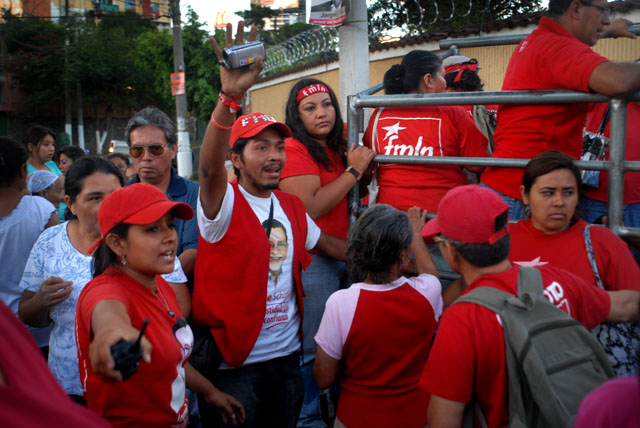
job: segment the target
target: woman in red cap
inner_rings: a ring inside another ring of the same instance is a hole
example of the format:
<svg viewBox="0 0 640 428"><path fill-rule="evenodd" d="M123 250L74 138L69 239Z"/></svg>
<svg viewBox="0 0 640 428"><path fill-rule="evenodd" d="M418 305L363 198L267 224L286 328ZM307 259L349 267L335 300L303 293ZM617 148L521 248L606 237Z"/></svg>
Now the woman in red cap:
<svg viewBox="0 0 640 428"><path fill-rule="evenodd" d="M76 323L80 375L88 407L96 411L116 426L157 426L186 427L189 422L185 386L204 396L206 401L221 409L223 419L230 418L233 423L245 420L243 406L232 397L219 391L187 362L193 343L193 335L177 304L175 293L160 275L172 271L176 255L177 237L173 224L174 218L190 219L194 212L188 204L169 201L161 191L150 185L139 183L113 191L100 206L98 218L102 238L96 245L94 256L94 279L85 286L78 301ZM149 322L141 341L143 361L132 376L125 380L116 368L111 348L121 341L134 341L139 336L143 323L148 318Z"/></svg>
<svg viewBox="0 0 640 428"><path fill-rule="evenodd" d="M293 136L285 140L286 161L281 176L280 189L297 196L302 200L308 213L324 233L346 240L348 231L347 193L356 185L365 174L374 155L371 149L359 145L347 152L343 131L344 127L338 101L332 89L322 81L314 79L302 79L292 87L286 107L286 124L291 130ZM312 262L302 274L302 282L305 294L303 328L303 362L302 371L305 384L305 397L300 417L302 423L321 422L318 401L318 390L311 373L316 347L313 337L317 331L328 296L345 284L345 263L311 251Z"/></svg>

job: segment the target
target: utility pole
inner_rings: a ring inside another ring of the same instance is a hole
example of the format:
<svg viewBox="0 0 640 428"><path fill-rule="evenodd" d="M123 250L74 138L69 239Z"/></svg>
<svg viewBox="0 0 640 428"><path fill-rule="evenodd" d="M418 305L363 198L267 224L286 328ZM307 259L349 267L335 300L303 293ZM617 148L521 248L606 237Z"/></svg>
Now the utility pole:
<svg viewBox="0 0 640 428"><path fill-rule="evenodd" d="M178 151L177 156L178 174L183 177L189 178L193 175L193 170L191 150L188 132L186 128L186 116L187 108L186 89L175 95L176 103L176 120L178 135ZM173 35L174 73L184 73L185 69L183 55L182 32L181 25L180 0L171 0Z"/></svg>
<svg viewBox="0 0 640 428"><path fill-rule="evenodd" d="M366 0L351 0L350 7L342 26L339 27L339 49L340 53L339 57L340 79L340 104L343 115L346 115L347 109L347 96L355 94L368 88L370 83L369 66L369 55Z"/></svg>
<svg viewBox="0 0 640 428"><path fill-rule="evenodd" d="M65 99L65 131L69 137L69 144L73 144L72 129L71 97L70 96L69 86L67 77L68 67L68 54L70 42L69 31L69 0L65 0L65 46L64 51L65 73L64 93Z"/></svg>

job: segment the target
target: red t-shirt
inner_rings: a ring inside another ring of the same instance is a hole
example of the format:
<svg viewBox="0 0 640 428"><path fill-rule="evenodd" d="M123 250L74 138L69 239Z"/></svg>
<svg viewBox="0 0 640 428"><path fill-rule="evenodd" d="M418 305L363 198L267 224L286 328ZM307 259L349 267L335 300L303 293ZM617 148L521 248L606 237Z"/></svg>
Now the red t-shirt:
<svg viewBox="0 0 640 428"><path fill-rule="evenodd" d="M295 176L306 175L316 175L320 177L321 186L325 186L339 177L344 171L345 167L341 159L339 154L325 147L327 153L330 161L330 170L326 169L312 158L307 148L298 140L292 137L285 140L286 162L282 170L281 179ZM325 214L313 220L323 232L346 240L348 231L348 206L347 199L345 196L335 207Z"/></svg>
<svg viewBox="0 0 640 428"><path fill-rule="evenodd" d="M489 427L505 427L508 422L508 393L507 372L503 331L497 314L479 304L459 303L446 309L440 322L437 334L420 381L420 387L435 395L452 401L469 402L474 394L477 399ZM588 329L601 323L610 312L610 298L605 291L592 287L586 287L580 279L569 272L548 266L540 266L540 270L545 284L545 296L558 307L580 322ZM505 272L481 276L470 284L464 294L480 286L490 286L515 295L519 268L515 267Z"/></svg>
<svg viewBox="0 0 640 428"><path fill-rule="evenodd" d="M188 420L187 400L185 390L184 365L191 351L193 336L189 327L178 328L177 322L182 316L172 289L160 275L156 277L157 294L153 293L146 287L115 268L109 268L106 272L90 281L83 290L78 300L76 316L76 338L78 350L80 377L88 407L104 417L115 426L156 427L161 426L186 427ZM123 303L134 327L140 329L145 318L151 319L144 335L152 343L151 363L141 362L136 373L123 382L107 383L98 378L93 371L89 357L91 315L96 304L105 299L114 299ZM172 318L161 297L164 297L169 308L175 314ZM180 330L187 328L188 332Z"/></svg>
<svg viewBox="0 0 640 428"><path fill-rule="evenodd" d="M51 373L43 356L36 343L24 325L0 299L0 322L2 329L0 336L0 372L4 378L4 385L0 385L0 413L3 426L14 427L33 427L56 426L72 428L82 428L87 427L106 428L110 426L107 422L91 411L82 406L72 402Z"/></svg>
<svg viewBox="0 0 640 428"><path fill-rule="evenodd" d="M487 140L476 127L474 121L461 106L425 106L419 107L385 108L381 110L376 126L374 151L383 155L487 157ZM431 212L436 212L439 201L453 187L469 184L462 167L438 165L379 164L378 169L378 183L379 187L378 202L389 204L401 210L406 210L414 205ZM373 128L378 110L376 110L370 121L363 139L365 146L372 147Z"/></svg>
<svg viewBox="0 0 640 428"><path fill-rule="evenodd" d="M587 223L579 220L564 232L552 234L547 234L535 228L529 220L524 220L510 226L511 244L509 259L513 263L524 266L540 266L548 264L568 270L581 278L586 282L598 287L588 259L583 233ZM626 289L640 291L640 269L631 254L626 244L606 227L594 226L590 229L592 245L599 273L606 289L611 291Z"/></svg>
<svg viewBox="0 0 640 428"><path fill-rule="evenodd" d="M542 17L536 30L518 45L509 62L502 87L504 91L519 90L568 89L589 92L589 79L595 67L608 60L595 52L554 21L546 17ZM582 143L582 131L585 122L588 104L584 103L569 104L527 105L502 105L498 110L496 131L494 135L495 147L492 157L529 159L547 150L559 150L576 159L581 155ZM523 173L523 169L490 167L485 170L481 178L486 185L512 198L520 199L519 189Z"/></svg>
<svg viewBox="0 0 640 428"><path fill-rule="evenodd" d="M441 286L437 278L426 273L416 277L407 279L402 277L388 284L374 284L356 283L347 289L336 292L328 299L323 317L315 339L319 347L333 359L342 361L343 369L340 380L341 388L337 412L338 419L349 428L397 428L423 428L426 424L428 397L425 391L418 388L417 383L423 368L442 307Z"/></svg>
<svg viewBox="0 0 640 428"><path fill-rule="evenodd" d="M635 103L629 103L627 107L627 118L625 159L629 161L640 161L640 106ZM640 172L626 172L624 176L624 204L640 203ZM606 103L595 103L590 105L587 121L586 130L592 132L597 132L608 104ZM600 174L599 186L596 190L586 186L583 189L583 193L590 198L604 202L608 201L608 171L601 171ZM603 133L606 137L610 137L610 119ZM609 154L607 149L606 157L608 160Z"/></svg>

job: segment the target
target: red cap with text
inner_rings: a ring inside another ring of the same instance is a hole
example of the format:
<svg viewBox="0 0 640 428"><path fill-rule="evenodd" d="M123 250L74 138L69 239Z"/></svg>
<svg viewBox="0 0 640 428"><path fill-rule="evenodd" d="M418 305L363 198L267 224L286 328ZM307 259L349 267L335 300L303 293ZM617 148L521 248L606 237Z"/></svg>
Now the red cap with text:
<svg viewBox="0 0 640 428"><path fill-rule="evenodd" d="M292 136L290 129L285 124L278 122L273 117L263 113L256 112L238 118L233 125L229 143L231 149L237 141L242 138L250 138L254 137L266 128L272 127L279 131L283 138L287 138Z"/></svg>
<svg viewBox="0 0 640 428"><path fill-rule="evenodd" d="M193 210L191 206L183 202L171 202L164 193L152 185L141 183L136 183L118 189L107 196L100 206L98 214L98 221L102 238L89 250L89 254L103 241L105 236L116 226L121 223L125 223L137 225L143 225L153 223L170 211L176 218L187 220L193 218Z"/></svg>
<svg viewBox="0 0 640 428"><path fill-rule="evenodd" d="M487 243L492 244L509 233L508 221L506 226L497 231L495 229L495 221L497 217L508 211L508 207L503 201L498 194L491 190L477 185L466 185L451 189L442 199L439 204L437 217L427 222L422 230L421 235L425 238L438 234L442 234L452 240L464 243L479 244Z"/></svg>

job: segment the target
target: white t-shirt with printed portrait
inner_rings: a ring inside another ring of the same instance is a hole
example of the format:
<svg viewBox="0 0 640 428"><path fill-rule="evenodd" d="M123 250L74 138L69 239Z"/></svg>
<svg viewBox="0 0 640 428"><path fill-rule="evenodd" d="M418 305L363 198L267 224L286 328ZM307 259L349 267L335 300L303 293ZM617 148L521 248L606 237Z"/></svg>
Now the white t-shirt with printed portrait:
<svg viewBox="0 0 640 428"><path fill-rule="evenodd" d="M270 271L267 287L267 307L261 331L253 348L243 365L255 363L292 354L300 349L301 345L299 332L300 324L300 314L297 307L295 288L293 282L293 240L291 224L274 193L268 198L262 198L249 194L243 187L239 186L240 191L251 207L261 224L268 220L272 201L273 201L273 218L283 225L286 233L286 254L276 281ZM215 243L222 239L228 230L233 212L235 194L231 184L227 184L226 192L220 210L215 219L209 219L205 216L199 197L197 208L197 218L201 236L208 242ZM307 234L304 247L309 250L315 247L322 231L307 214ZM224 360L220 368L232 368ZM272 246L278 244L272 241Z"/></svg>

